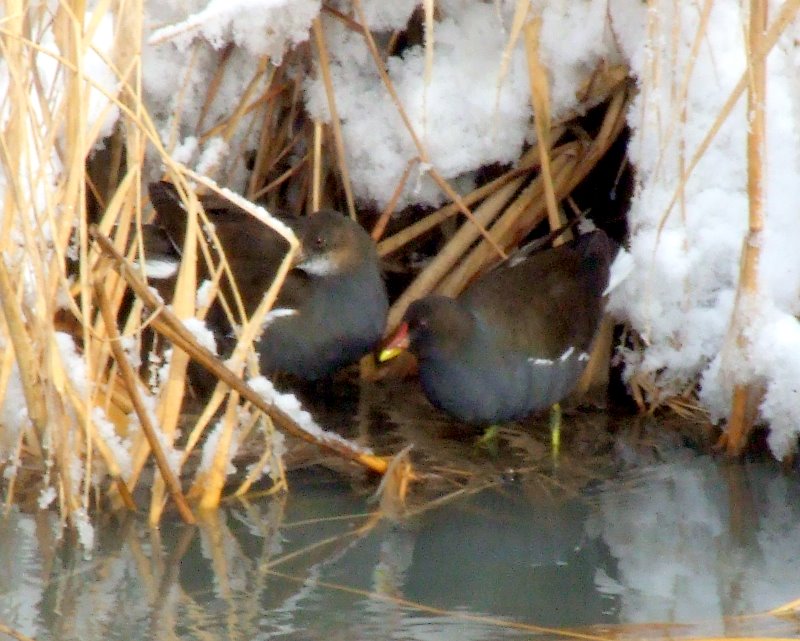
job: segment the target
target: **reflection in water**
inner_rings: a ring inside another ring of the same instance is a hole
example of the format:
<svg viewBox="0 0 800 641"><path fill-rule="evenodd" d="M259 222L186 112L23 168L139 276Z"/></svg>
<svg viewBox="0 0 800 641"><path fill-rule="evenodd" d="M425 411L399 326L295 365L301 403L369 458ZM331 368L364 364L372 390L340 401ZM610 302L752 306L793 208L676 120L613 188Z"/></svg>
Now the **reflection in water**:
<svg viewBox="0 0 800 641"><path fill-rule="evenodd" d="M800 595L800 486L795 478L784 477L764 465L721 465L704 456L689 463L665 464L653 469L648 478L626 484L612 481L597 497L598 509L587 523L587 531L603 540L618 563L615 576L598 569L595 579L600 590L618 597L620 619L626 622L708 622L712 633L737 634L735 621L722 622L722 616L766 611Z"/></svg>
<svg viewBox="0 0 800 641"><path fill-rule="evenodd" d="M728 614L763 611L800 595L800 489L797 482L763 466L725 468L702 456L676 464L662 464L579 497L559 498L533 479L518 480L429 510L400 525L373 520L368 503L327 473L314 469L295 481L291 497L232 504L195 528L168 522L156 531L135 520L99 526L98 549L86 559L71 542L54 542L55 523L51 515L27 515L14 510L0 524L0 621L38 640L153 639L456 639L460 641L533 637L531 625L554 626L650 622L701 624L690 633L745 633L775 625L785 637L799 634L798 623L722 618Z"/></svg>

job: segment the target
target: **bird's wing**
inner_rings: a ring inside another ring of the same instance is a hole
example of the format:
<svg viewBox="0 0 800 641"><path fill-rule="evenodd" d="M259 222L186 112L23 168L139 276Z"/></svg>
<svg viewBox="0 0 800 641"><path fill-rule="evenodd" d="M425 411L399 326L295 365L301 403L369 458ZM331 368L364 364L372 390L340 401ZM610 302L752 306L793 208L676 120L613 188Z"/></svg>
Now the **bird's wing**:
<svg viewBox="0 0 800 641"><path fill-rule="evenodd" d="M484 324L495 329L494 336L511 350L531 351L531 357L558 358L571 346L581 350L588 349L595 333L597 321L602 309L602 292L607 281L608 264L595 264L582 249L565 245L558 248L536 253L518 264L498 268L473 283L459 298Z"/></svg>
<svg viewBox="0 0 800 641"><path fill-rule="evenodd" d="M249 214L222 197L209 195L202 198L203 207L226 254L248 315L254 310L272 281L288 249L288 244L279 234L266 225L260 224ZM173 185L164 181L150 185L150 196L157 213L156 220L168 235L176 247L183 248L188 214ZM202 260L201 278L208 278L208 272Z"/></svg>

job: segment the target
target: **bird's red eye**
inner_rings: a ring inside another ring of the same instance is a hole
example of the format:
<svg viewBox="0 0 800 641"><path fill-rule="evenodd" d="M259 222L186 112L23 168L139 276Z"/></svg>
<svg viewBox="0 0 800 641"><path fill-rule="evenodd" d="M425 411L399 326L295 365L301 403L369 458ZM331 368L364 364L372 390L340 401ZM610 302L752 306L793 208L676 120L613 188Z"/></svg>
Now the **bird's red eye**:
<svg viewBox="0 0 800 641"><path fill-rule="evenodd" d="M314 245L319 249L320 249L324 248L326 243L324 238L321 236L317 236L314 240Z"/></svg>

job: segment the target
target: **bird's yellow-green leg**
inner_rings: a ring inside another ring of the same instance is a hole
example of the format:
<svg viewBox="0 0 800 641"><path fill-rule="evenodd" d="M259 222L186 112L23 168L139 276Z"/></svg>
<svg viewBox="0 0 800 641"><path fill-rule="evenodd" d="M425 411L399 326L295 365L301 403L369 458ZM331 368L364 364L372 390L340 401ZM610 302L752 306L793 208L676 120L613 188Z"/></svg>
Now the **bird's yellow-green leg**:
<svg viewBox="0 0 800 641"><path fill-rule="evenodd" d="M553 458L558 458L560 450L561 434L561 418L562 414L560 404L556 403L551 406L550 413L551 445Z"/></svg>
<svg viewBox="0 0 800 641"><path fill-rule="evenodd" d="M476 446L486 448L493 454L497 454L498 444L499 425L493 424L486 428L483 434L476 440Z"/></svg>

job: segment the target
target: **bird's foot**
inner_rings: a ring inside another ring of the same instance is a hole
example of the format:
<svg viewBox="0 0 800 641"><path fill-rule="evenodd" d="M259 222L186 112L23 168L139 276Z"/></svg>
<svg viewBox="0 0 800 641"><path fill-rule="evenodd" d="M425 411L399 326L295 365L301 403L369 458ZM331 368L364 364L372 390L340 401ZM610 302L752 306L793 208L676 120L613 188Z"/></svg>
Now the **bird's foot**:
<svg viewBox="0 0 800 641"><path fill-rule="evenodd" d="M554 461L556 463L560 455L562 411L559 403L556 403L551 406L550 413L551 447L551 454Z"/></svg>
<svg viewBox="0 0 800 641"><path fill-rule="evenodd" d="M498 455L499 445L499 425L490 425L476 441L476 447L487 450L491 456L495 457Z"/></svg>

